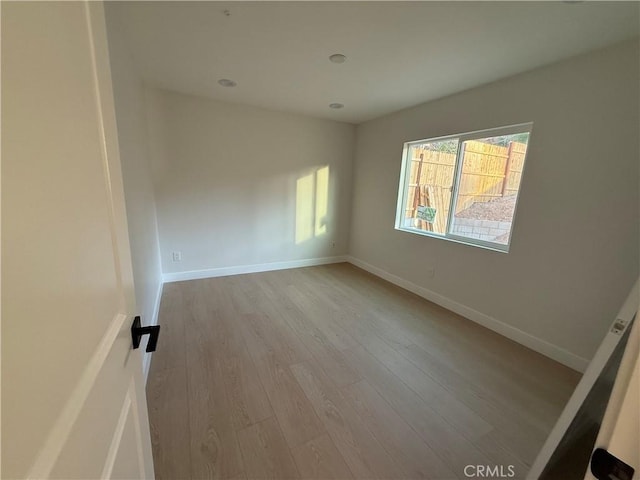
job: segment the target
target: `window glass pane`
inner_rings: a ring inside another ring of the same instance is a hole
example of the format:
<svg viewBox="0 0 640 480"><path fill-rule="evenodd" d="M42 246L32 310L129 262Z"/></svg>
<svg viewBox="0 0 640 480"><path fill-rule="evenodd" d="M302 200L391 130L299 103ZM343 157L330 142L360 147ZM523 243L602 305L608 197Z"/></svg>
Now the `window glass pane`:
<svg viewBox="0 0 640 480"><path fill-rule="evenodd" d="M508 245L511 231L517 197L519 190L529 136L527 132L470 140L462 142L460 154L462 161L459 184L455 201L455 209L449 233L457 236L504 245Z"/></svg>
<svg viewBox="0 0 640 480"><path fill-rule="evenodd" d="M458 147L458 139L409 144L408 151L407 167L408 171L404 218L401 226L444 235L447 230L448 217L454 178L456 155Z"/></svg>

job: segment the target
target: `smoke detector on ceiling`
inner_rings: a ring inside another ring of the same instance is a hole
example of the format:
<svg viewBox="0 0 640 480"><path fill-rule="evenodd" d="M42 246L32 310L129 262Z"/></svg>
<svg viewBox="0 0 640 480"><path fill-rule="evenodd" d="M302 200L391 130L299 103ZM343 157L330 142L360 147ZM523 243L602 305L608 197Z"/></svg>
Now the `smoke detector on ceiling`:
<svg viewBox="0 0 640 480"><path fill-rule="evenodd" d="M238 84L234 81L229 79L223 79L225 78L218 80L218 84L224 87L234 87Z"/></svg>
<svg viewBox="0 0 640 480"><path fill-rule="evenodd" d="M332 63L341 64L345 62L346 60L346 56L342 54L334 54L330 56L329 59Z"/></svg>

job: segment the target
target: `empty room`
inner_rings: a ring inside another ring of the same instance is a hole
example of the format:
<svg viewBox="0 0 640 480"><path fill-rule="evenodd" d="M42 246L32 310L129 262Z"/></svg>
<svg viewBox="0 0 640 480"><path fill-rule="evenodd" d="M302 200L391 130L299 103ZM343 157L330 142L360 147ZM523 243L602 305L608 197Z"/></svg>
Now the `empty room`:
<svg viewBox="0 0 640 480"><path fill-rule="evenodd" d="M638 479L640 467L638 403L640 331L633 321L638 308L640 224L640 2L484 2L2 1L2 184L2 357L1 478L314 479Z"/></svg>

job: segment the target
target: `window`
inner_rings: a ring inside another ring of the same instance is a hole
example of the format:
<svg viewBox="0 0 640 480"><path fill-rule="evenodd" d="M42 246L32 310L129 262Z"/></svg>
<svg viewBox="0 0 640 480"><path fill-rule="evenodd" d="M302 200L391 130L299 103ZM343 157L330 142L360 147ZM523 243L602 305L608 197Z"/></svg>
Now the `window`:
<svg viewBox="0 0 640 480"><path fill-rule="evenodd" d="M509 247L516 207L532 124L524 124L405 143L396 217L396 229L465 243L506 252Z"/></svg>

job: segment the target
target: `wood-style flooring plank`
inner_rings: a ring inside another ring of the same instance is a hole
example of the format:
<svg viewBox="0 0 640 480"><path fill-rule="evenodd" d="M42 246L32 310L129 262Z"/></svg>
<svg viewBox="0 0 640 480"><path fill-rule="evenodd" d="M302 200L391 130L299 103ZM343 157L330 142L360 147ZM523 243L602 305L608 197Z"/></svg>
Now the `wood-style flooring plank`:
<svg viewBox="0 0 640 480"><path fill-rule="evenodd" d="M456 475L460 472L449 469L428 445L424 443L416 433L367 382L364 380L341 389L369 430L378 440L399 465L403 474L407 478L463 478L463 475Z"/></svg>
<svg viewBox="0 0 640 480"><path fill-rule="evenodd" d="M238 431L238 438L246 470L246 479L293 479L300 478L296 465L277 422L274 418L270 418Z"/></svg>
<svg viewBox="0 0 640 480"><path fill-rule="evenodd" d="M244 472L240 472L239 474L233 477L231 477L227 480L247 480L247 477L245 473Z"/></svg>
<svg viewBox="0 0 640 480"><path fill-rule="evenodd" d="M297 341L301 342L315 363L319 364L330 378L338 385L347 385L360 379L346 363L340 351L336 349L323 333L309 319L309 313L302 310L292 301L287 290L293 286L287 282L286 277L276 282L266 280L262 282L256 282L254 290L254 300L264 316L268 318L271 324L275 324L277 328L295 334ZM253 344L250 348L259 350L258 356L267 353L257 341L255 333L250 331L245 332L250 337L247 341Z"/></svg>
<svg viewBox="0 0 640 480"><path fill-rule="evenodd" d="M247 342L259 377L268 397L289 446L294 447L318 436L324 433L324 429L312 406L296 381L288 367L287 355L282 354L282 348L277 344L270 343L272 336L265 333L268 328L264 325L270 321L266 318L259 318L255 315L241 315L240 320L243 324ZM251 327L251 325L263 324L260 330Z"/></svg>
<svg viewBox="0 0 640 480"><path fill-rule="evenodd" d="M322 299L325 304L332 306L333 314L339 321L340 325L344 328L344 321L355 318L366 327L369 332L376 335L392 346L406 346L412 343L411 332L398 327L394 319L405 314L402 308L394 308L390 302L384 303L377 301L377 295L371 293L369 289L356 288L350 283L351 277L336 275L332 275L330 280L326 280L313 289L307 289L306 294L312 296L317 296ZM355 335L345 327L346 331L359 341L359 335Z"/></svg>
<svg viewBox="0 0 640 480"><path fill-rule="evenodd" d="M528 409L520 409L519 413L514 412L509 402L496 399L493 394L494 390L488 390L475 386L472 382L459 377L456 371L445 366L436 364L426 352L414 345L406 348L407 357L414 363L426 371L449 391L458 393L460 399L466 405L494 427L493 438L500 442L506 450L512 451L528 463L532 462L546 438L545 428L538 423L531 423ZM484 442L478 438L474 443L480 447ZM523 431L527 431L527 435L522 435Z"/></svg>
<svg viewBox="0 0 640 480"><path fill-rule="evenodd" d="M231 407L228 400L224 383L223 362L213 347L224 333L211 310L207 308L198 295L198 286L189 293L194 296L187 309L185 320L185 332L187 343L187 385L189 400L190 449L191 453L192 473L193 478L220 479L229 478L239 474L244 470L231 414Z"/></svg>
<svg viewBox="0 0 640 480"><path fill-rule="evenodd" d="M286 290L288 298L306 314L306 318L313 323L315 327L321 330L326 337L338 351L356 347L358 344L357 340L350 336L334 318L331 304L323 301L314 293L313 287L303 280L309 276L308 269L293 269L287 272L293 279L292 283Z"/></svg>
<svg viewBox="0 0 640 480"><path fill-rule="evenodd" d="M171 480L179 478L191 478L190 439L188 400L186 378L184 368L152 369L147 386L147 398L152 447L156 478L160 480Z"/></svg>
<svg viewBox="0 0 640 480"><path fill-rule="evenodd" d="M150 372L158 372L166 368L184 367L186 363L185 350L186 346L185 341L184 323L185 305L183 301L181 284L177 283L164 284L159 310L159 321L161 321L161 332L158 340L157 349L162 354L154 354L151 363Z"/></svg>
<svg viewBox="0 0 640 480"><path fill-rule="evenodd" d="M336 385L341 386L347 385L360 380L359 375L349 366L340 350L336 349L323 332L307 319L307 315L304 311L304 305L301 301L301 305L282 308L282 305L273 305L275 315L284 320L291 329L295 333L311 355L314 361ZM287 291L287 298L291 298L290 291L288 286Z"/></svg>
<svg viewBox="0 0 640 480"><path fill-rule="evenodd" d="M469 439L476 438L489 432L494 428L487 422L439 384L403 356L396 350L378 338L373 337L366 340L364 346L374 357L414 390L421 398L439 412L441 416L461 432Z"/></svg>
<svg viewBox="0 0 640 480"><path fill-rule="evenodd" d="M202 282L208 285L207 292L215 292L216 300L215 308L216 328L224 334L215 336L217 341L211 344L216 351L217 357L221 359L223 380L229 402L233 424L236 429L240 429L275 415L258 375L255 365L246 345L240 329L236 324L238 319L234 310L231 299L219 281L217 282Z"/></svg>
<svg viewBox="0 0 640 480"><path fill-rule="evenodd" d="M345 352L351 364L355 366L370 385L374 387L377 391L400 417L415 430L420 437L449 468L456 476L460 476L460 467L469 464L490 464L490 458L484 454L469 440L451 424L442 417L439 412L421 398L395 375L363 348L359 347Z"/></svg>
<svg viewBox="0 0 640 480"><path fill-rule="evenodd" d="M356 341L347 334L331 317L332 312L326 309L323 304L314 297L303 293L295 277L291 278L293 270L280 272L281 276L268 278L261 282L257 283L256 287L262 291L267 301L259 305L275 315L285 317L289 320L293 319L310 331L321 332L323 337L336 349L340 350L357 345Z"/></svg>
<svg viewBox="0 0 640 480"><path fill-rule="evenodd" d="M322 420L327 431L356 478L371 479L384 479L399 478L401 468L372 434L362 420L340 392L334 389L331 383L320 370L309 364L298 364L290 367L296 378L313 405L318 415Z"/></svg>
<svg viewBox="0 0 640 480"><path fill-rule="evenodd" d="M557 414L557 398L545 398L542 388L536 388L540 395L538 408L529 410L531 385L523 382L514 371L507 371L494 365L495 359L489 358L496 355L487 353L474 355L468 352L474 347L464 348L451 342L451 338L446 335L431 334L427 335L417 331L414 344L399 349L403 354L418 366L425 364L426 356L436 357L439 362L448 366L461 374L470 385L492 392L493 396L525 414L528 421L536 429L548 430L554 425ZM509 363L503 360L509 357L506 352L499 352L502 357L498 363L501 365ZM431 373L430 366L425 369ZM476 341L482 341L479 337Z"/></svg>
<svg viewBox="0 0 640 480"><path fill-rule="evenodd" d="M165 284L160 310L161 337L152 360L147 390L156 478L381 478L463 478L465 464L514 465L517 478L522 479L580 377L577 373L434 304L346 263Z"/></svg>
<svg viewBox="0 0 640 480"><path fill-rule="evenodd" d="M512 466L514 474L513 478L516 480L524 480L528 471L532 467L533 460L526 461L516 454L512 452L504 442L504 437L496 430L478 439L475 443L476 447L489 459L488 465L499 465Z"/></svg>
<svg viewBox="0 0 640 480"><path fill-rule="evenodd" d="M547 398L554 404L570 395L580 376L577 372L561 365L498 334L411 293L357 268L352 268L348 265L338 266L341 273L341 281L352 287L363 287L353 290L370 292L367 297L371 305L388 312L388 307L402 301L402 310L387 316L387 320L403 330L427 334L426 339L433 339L436 344L434 348L445 346L459 358L463 357L468 359L468 364L487 365L502 378L514 384L521 385L530 390L535 389L543 398ZM543 378L535 372L551 368L555 373L549 378ZM515 354L519 361L514 363L503 361ZM443 354L446 350L438 349Z"/></svg>
<svg viewBox="0 0 640 480"><path fill-rule="evenodd" d="M244 333L247 344L252 346L255 350L256 357L274 354L281 361L288 365L298 363L311 359L311 355L304 345L291 329L279 317L260 314L247 314L238 316L239 321L238 325Z"/></svg>
<svg viewBox="0 0 640 480"><path fill-rule="evenodd" d="M223 357L223 380L228 395L232 420L236 429L244 428L274 415L273 410L258 375L257 371L248 351L244 345L239 345L237 349L229 353Z"/></svg>
<svg viewBox="0 0 640 480"><path fill-rule="evenodd" d="M283 364L274 356L270 355L262 358L257 367L260 377L269 397L277 418L290 447L294 447L324 433L324 428L310 403L293 376L287 365Z"/></svg>
<svg viewBox="0 0 640 480"><path fill-rule="evenodd" d="M502 440L510 448L519 450L527 458L535 454L544 438L540 439L538 426L542 423L544 432L550 429L558 415L558 404L562 404L562 398L567 398L570 391L565 385L563 394L556 393L552 401L554 406L549 410L549 404L544 401L535 409L529 408L531 386L523 387L518 380L525 375L508 376L494 364L498 357L498 365L508 364L513 366L514 362L505 362L498 344L494 350L482 344L485 336L494 341L496 336L503 344L513 346L512 342L474 324L436 306L432 311L442 310L442 318L460 323L473 333L472 341L462 342L458 336L446 331L441 331L442 323L439 319L432 321L428 318L423 318L421 323L410 315L396 315L395 320L403 323L397 327L411 331L415 342L421 341L421 348L427 349L440 359L446 359L450 364L457 366L461 364L461 358L465 361L463 369L468 374L467 379L468 383L489 384L488 390L506 399L506 404L515 404L515 408L519 408L520 415L533 419L534 423L520 425L522 418L518 419L517 425L510 424L509 415L499 415L490 419L498 418L497 423L489 422L499 429L504 427L507 438L514 430L518 438L516 442ZM412 344L408 346L396 345L398 351L413 362L415 360L407 353L417 346ZM482 401L486 396L476 396L460 395L459 398L467 405L478 400ZM384 289L379 286L374 288L378 294L375 298L388 296ZM412 294L400 290L397 296L418 298ZM571 385L578 381L575 373L569 382L564 375L564 382ZM420 298L421 313L430 305ZM373 278L370 283L381 284L383 288L386 282ZM526 439L519 433L526 430L532 434ZM479 350L483 354L470 356L469 351ZM435 378L433 370L422 369L430 376ZM544 411L548 422L539 421ZM374 338L374 349L381 345ZM560 374L568 369L559 366ZM455 333L462 329L457 323ZM415 302L415 298L410 298L407 303ZM365 342L372 336L365 336ZM452 393L460 393L456 389ZM497 376L497 381L492 382Z"/></svg>
<svg viewBox="0 0 640 480"><path fill-rule="evenodd" d="M353 476L342 456L329 436L325 434L304 444L294 448L292 452L302 478L307 479L327 480L352 479Z"/></svg>

